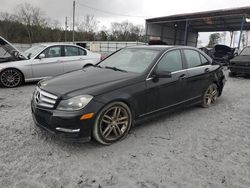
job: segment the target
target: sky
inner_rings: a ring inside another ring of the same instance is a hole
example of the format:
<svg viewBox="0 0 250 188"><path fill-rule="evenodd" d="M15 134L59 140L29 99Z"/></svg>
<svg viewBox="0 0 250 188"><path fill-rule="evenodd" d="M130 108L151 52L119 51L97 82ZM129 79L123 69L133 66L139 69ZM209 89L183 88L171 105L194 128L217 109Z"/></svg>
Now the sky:
<svg viewBox="0 0 250 188"><path fill-rule="evenodd" d="M104 26L109 27L111 22L122 21L126 20L135 24L139 24L144 25L146 18L165 16L176 14L189 13L201 11L214 10L220 9L233 8L245 6L250 6L250 0L76 0L76 21L80 21L83 16L89 14L94 15L97 20L98 18L100 27ZM68 17L69 21L72 20L73 7L72 9L73 0L1 0L0 12L6 12L13 13L15 7L24 2L28 2L34 6L41 8L49 18L57 20L64 24L66 15ZM203 43L207 43L209 34L207 33L201 33L199 38Z"/></svg>

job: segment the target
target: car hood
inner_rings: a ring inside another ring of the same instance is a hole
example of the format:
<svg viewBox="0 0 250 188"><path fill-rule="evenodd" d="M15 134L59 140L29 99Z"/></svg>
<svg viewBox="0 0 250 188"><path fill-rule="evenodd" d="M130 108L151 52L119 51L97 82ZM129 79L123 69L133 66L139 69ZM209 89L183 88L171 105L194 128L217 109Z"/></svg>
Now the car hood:
<svg viewBox="0 0 250 188"><path fill-rule="evenodd" d="M229 46L223 45L217 45L214 47L215 51L224 52L224 53L231 52L235 50L234 48L230 48Z"/></svg>
<svg viewBox="0 0 250 188"><path fill-rule="evenodd" d="M130 73L126 72L116 71L109 69L94 67L89 67L84 69L67 73L62 75L51 78L40 82L39 86L41 89L65 98L73 97L78 95L87 94L95 96L104 93L123 87L130 84L134 83L138 77L138 73Z"/></svg>
<svg viewBox="0 0 250 188"><path fill-rule="evenodd" d="M230 60L231 64L244 65L246 65L246 62L250 66L249 62L250 64L250 56L246 55L247 56L240 55L238 56L237 56L232 59L231 58L231 62Z"/></svg>
<svg viewBox="0 0 250 188"><path fill-rule="evenodd" d="M21 60L28 59L23 53L16 48L10 43L7 40L0 36L0 48L2 48L9 53L12 57L6 58L1 58L0 56L1 60L0 63L3 63L12 61L16 61ZM15 57L15 52L18 52L18 58L16 55Z"/></svg>

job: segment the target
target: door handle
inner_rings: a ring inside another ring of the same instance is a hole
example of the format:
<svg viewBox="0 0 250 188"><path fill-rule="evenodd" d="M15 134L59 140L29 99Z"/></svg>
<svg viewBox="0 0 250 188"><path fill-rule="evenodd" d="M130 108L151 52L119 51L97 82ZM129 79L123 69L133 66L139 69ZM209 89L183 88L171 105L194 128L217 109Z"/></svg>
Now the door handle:
<svg viewBox="0 0 250 188"><path fill-rule="evenodd" d="M186 74L183 74L178 77L180 78L178 79L183 80L187 78Z"/></svg>
<svg viewBox="0 0 250 188"><path fill-rule="evenodd" d="M210 72L210 69L209 68L205 68L204 71L206 73Z"/></svg>

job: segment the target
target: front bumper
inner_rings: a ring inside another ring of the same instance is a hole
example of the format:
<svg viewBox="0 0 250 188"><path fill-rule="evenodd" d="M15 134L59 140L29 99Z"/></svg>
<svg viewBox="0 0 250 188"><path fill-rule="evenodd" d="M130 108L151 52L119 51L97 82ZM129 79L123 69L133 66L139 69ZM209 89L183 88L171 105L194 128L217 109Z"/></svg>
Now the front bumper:
<svg viewBox="0 0 250 188"><path fill-rule="evenodd" d="M98 111L101 109L102 105L101 103L95 101L91 101L85 108L79 111L75 111L71 112L54 110L38 107L32 99L31 104L32 117L34 121L37 126L51 133L56 135L60 138L64 140L80 142L86 142L91 140L92 129L95 122L95 119ZM84 114L91 113L95 113L91 119L81 120L80 121L80 117Z"/></svg>
<svg viewBox="0 0 250 188"><path fill-rule="evenodd" d="M245 74L250 74L250 67L248 66L241 66L229 65L228 68L231 72Z"/></svg>

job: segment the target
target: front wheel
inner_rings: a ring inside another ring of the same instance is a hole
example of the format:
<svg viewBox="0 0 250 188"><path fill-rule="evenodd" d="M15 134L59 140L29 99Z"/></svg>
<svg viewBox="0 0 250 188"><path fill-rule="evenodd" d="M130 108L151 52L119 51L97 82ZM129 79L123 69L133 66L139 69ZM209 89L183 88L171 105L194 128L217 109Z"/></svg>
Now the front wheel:
<svg viewBox="0 0 250 188"><path fill-rule="evenodd" d="M23 76L22 76L21 72L15 69L7 69L3 71L0 75L0 85L1 85L5 87L10 88L16 87L22 84L23 80Z"/></svg>
<svg viewBox="0 0 250 188"><path fill-rule="evenodd" d="M132 122L132 116L131 111L129 108L125 103L121 102L114 102L110 104L109 104L101 110L97 117L93 130L93 135L96 141L104 145L109 145L123 138L127 135L129 130L130 130Z"/></svg>
<svg viewBox="0 0 250 188"><path fill-rule="evenodd" d="M205 92L203 96L203 98L201 106L205 108L212 106L217 100L219 93L218 87L217 85L213 83L214 84L209 85L209 86Z"/></svg>

